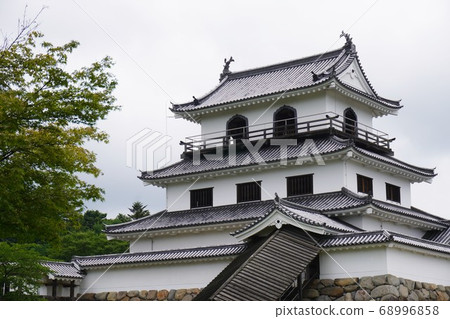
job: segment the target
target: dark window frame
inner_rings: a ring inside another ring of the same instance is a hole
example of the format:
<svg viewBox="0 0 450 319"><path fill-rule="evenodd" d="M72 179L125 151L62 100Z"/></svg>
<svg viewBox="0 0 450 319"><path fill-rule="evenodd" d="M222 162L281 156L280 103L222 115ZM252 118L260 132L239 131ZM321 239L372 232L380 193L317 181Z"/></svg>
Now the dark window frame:
<svg viewBox="0 0 450 319"><path fill-rule="evenodd" d="M357 191L360 193L364 193L372 196L373 194L373 178L368 177L363 175L357 174Z"/></svg>
<svg viewBox="0 0 450 319"><path fill-rule="evenodd" d="M280 137L291 136L297 134L297 110L291 106L285 105L275 110L273 117L273 135L275 138ZM286 117L282 114L287 112L291 112L293 116Z"/></svg>
<svg viewBox="0 0 450 319"><path fill-rule="evenodd" d="M251 202L256 201L261 201L261 185L262 181L254 181L250 182L240 183L236 184L236 199L237 203Z"/></svg>
<svg viewBox="0 0 450 319"><path fill-rule="evenodd" d="M351 108L346 108L343 113L344 121L344 125L343 130L344 128L344 133L352 135L357 135L358 131L358 118L356 112Z"/></svg>
<svg viewBox="0 0 450 319"><path fill-rule="evenodd" d="M190 190L190 208L192 209L196 208L211 207L213 206L213 187L208 187L210 188L205 188ZM199 196L196 199L195 196Z"/></svg>
<svg viewBox="0 0 450 319"><path fill-rule="evenodd" d="M248 138L248 118L242 115L236 114L229 119L226 124L226 133L228 138L232 138L231 137L235 140L244 139ZM239 122L239 125L234 124Z"/></svg>
<svg viewBox="0 0 450 319"><path fill-rule="evenodd" d="M401 189L399 186L388 183L385 183L386 187L386 199L400 204L401 202Z"/></svg>
<svg viewBox="0 0 450 319"><path fill-rule="evenodd" d="M315 174L306 174L286 177L286 189L288 197L293 196L304 195L308 195L313 194L314 187L313 176Z"/></svg>

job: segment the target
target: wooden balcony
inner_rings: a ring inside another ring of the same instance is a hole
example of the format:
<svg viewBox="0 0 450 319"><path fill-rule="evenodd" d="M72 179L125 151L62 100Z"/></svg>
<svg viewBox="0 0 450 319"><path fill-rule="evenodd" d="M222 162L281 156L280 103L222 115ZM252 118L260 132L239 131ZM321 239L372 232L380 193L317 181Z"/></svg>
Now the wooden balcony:
<svg viewBox="0 0 450 319"><path fill-rule="evenodd" d="M284 138L297 139L317 137L324 135L334 135L345 138L353 139L358 146L361 146L376 152L386 154L393 154L389 144L396 138L390 139L388 134L365 125L361 123L346 119L339 115L334 113L328 112L305 117L295 118L250 126L229 129L228 131L223 131L202 135L187 137L185 141L181 141L179 145L184 145L184 154L194 153L194 151L207 152L216 148L221 147L226 149L232 144L242 144L241 140L246 139L253 142L263 139L267 140Z"/></svg>

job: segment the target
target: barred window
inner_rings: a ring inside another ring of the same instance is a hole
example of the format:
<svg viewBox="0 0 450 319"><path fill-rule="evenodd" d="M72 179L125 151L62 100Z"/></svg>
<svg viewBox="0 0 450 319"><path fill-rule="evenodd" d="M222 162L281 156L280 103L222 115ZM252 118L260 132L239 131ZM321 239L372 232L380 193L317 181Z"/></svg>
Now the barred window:
<svg viewBox="0 0 450 319"><path fill-rule="evenodd" d="M190 192L190 196L191 208L206 207L213 206L213 188L206 188L202 189L192 190Z"/></svg>
<svg viewBox="0 0 450 319"><path fill-rule="evenodd" d="M307 175L303 175L288 177L286 178L287 190L287 196L291 196L308 194L312 194L313 192L313 174L309 174Z"/></svg>
<svg viewBox="0 0 450 319"><path fill-rule="evenodd" d="M258 182L251 182L247 183L237 184L237 203L253 201L261 200L261 181L256 181Z"/></svg>
<svg viewBox="0 0 450 319"><path fill-rule="evenodd" d="M399 203L401 202L400 197L400 187L387 183L386 184L386 196L387 200L390 200Z"/></svg>
<svg viewBox="0 0 450 319"><path fill-rule="evenodd" d="M370 194L368 195L373 195L373 179L362 175L357 175L357 191L363 193Z"/></svg>

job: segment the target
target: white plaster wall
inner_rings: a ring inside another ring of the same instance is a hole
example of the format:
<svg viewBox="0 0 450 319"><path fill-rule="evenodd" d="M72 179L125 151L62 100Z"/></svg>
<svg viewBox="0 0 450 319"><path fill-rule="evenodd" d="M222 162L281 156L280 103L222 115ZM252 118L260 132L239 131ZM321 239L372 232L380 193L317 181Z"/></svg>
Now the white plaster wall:
<svg viewBox="0 0 450 319"><path fill-rule="evenodd" d="M165 250L201 247L220 245L225 245L236 244L239 242L234 237L230 235L230 231L223 231L221 232L217 231L215 232L202 232L181 234L170 236L159 236L155 238L142 238L130 245L130 252L143 252Z"/></svg>
<svg viewBox="0 0 450 319"><path fill-rule="evenodd" d="M369 276L373 276L388 273L387 264L387 260L385 248L369 248L371 249L340 251L320 254L320 279L330 279Z"/></svg>
<svg viewBox="0 0 450 319"><path fill-rule="evenodd" d="M445 285L450 285L450 259L427 256L413 252L402 250L392 247L381 247L379 248L366 248L362 249L332 252L320 254L320 278L325 279L370 276L390 274L407 279Z"/></svg>
<svg viewBox="0 0 450 319"><path fill-rule="evenodd" d="M274 199L275 191L281 197L286 197L286 177L298 175L310 174L314 174L313 181L313 190L314 194L341 190L343 183L343 161L335 161L325 162L325 165L291 165L276 169L264 171L258 171L230 176L225 176L214 179L202 179L196 182L191 189L197 189L213 187L213 206L227 205L236 203L236 184L255 181L262 181L262 190L261 194L262 200ZM190 209L190 192L185 190L190 187L192 183L181 183L167 185L167 198L168 210L172 211Z"/></svg>
<svg viewBox="0 0 450 319"><path fill-rule="evenodd" d="M362 216L349 216L341 217L341 219L355 226L363 229L369 231L376 231L382 229L384 229L402 234L408 235L414 237L421 238L425 233L425 231L417 228L413 228L406 225L398 224L386 221L381 220L372 216L364 215Z"/></svg>
<svg viewBox="0 0 450 319"><path fill-rule="evenodd" d="M328 90L326 97L326 112L333 112L343 117L344 110L348 108L352 108L356 114L358 122L363 124L371 128L373 124L373 114L371 109L367 106L361 103L343 95L335 90ZM367 127L360 126L361 129L365 129L371 131Z"/></svg>
<svg viewBox="0 0 450 319"><path fill-rule="evenodd" d="M450 260L436 257L427 256L393 248L387 248L387 257L389 261L388 266L389 273L397 276L413 280L424 282L439 284L446 286L450 285Z"/></svg>
<svg viewBox="0 0 450 319"><path fill-rule="evenodd" d="M221 271L229 264L230 260L223 260L221 261L211 261L200 263L184 263L163 265L133 266L126 268L112 268L105 272L105 269L92 270L92 269L87 270L87 274L81 285L81 293L88 292L122 291L137 290L151 290L193 288L203 288Z"/></svg>
<svg viewBox="0 0 450 319"><path fill-rule="evenodd" d="M406 207L411 207L411 183L403 177L380 171L374 168L368 166L364 166L358 162L350 161L346 161L345 178L345 187L357 193L357 174L369 177L373 179L373 197L378 200L387 201L386 196L386 183L392 184L400 187L401 197L401 203L391 202L392 204L399 205Z"/></svg>
<svg viewBox="0 0 450 319"><path fill-rule="evenodd" d="M222 136L226 129L226 123L231 117L237 114L247 117L249 126L267 123L269 124L257 128L272 128L273 116L277 109L285 104L294 107L297 111L297 117L304 117L314 114L326 112L325 101L325 95L324 91L316 93L312 93L307 95L303 95L293 98L288 98L282 99L274 103L273 101L251 105L230 110L206 114L202 116L201 125L201 134L204 135L220 131L220 134L214 134L209 136Z"/></svg>

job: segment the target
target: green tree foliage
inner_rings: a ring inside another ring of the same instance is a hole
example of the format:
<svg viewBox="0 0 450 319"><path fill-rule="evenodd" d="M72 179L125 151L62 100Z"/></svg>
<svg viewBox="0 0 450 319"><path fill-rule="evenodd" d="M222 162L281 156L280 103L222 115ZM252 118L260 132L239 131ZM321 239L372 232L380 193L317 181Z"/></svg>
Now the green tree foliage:
<svg viewBox="0 0 450 319"><path fill-rule="evenodd" d="M108 71L112 65L111 59L107 57L87 67L68 72L68 56L79 44L73 41L61 46L56 46L42 40L43 35L35 31L25 32L21 31L16 39L0 47L0 238L13 238L21 242L33 242L38 239L48 241L55 240L68 224L78 218L85 200L102 200L103 190L82 180L79 175L84 174L98 176L101 172L94 164L96 159L95 154L82 146L87 141L107 142L107 135L96 127L97 121L105 118L110 111L117 109L112 92L116 85L115 79Z"/></svg>
<svg viewBox="0 0 450 319"><path fill-rule="evenodd" d="M132 220L131 218L126 215L120 213L113 219L109 219L105 220L105 224L110 225L114 224L118 224L128 222Z"/></svg>
<svg viewBox="0 0 450 319"><path fill-rule="evenodd" d="M60 260L69 261L71 260L73 256L79 256L100 255L126 252L129 246L128 242L116 240L107 240L106 235L102 233L96 233L93 231L79 231L77 232L72 232L62 237L61 244L55 247L50 251L48 253L49 257Z"/></svg>
<svg viewBox="0 0 450 319"><path fill-rule="evenodd" d="M129 208L129 211L133 214L128 214L128 218L129 217L134 220L142 218L150 215L150 212L144 208L148 207L146 206L148 205L142 205L144 204L138 201L133 203L131 208Z"/></svg>
<svg viewBox="0 0 450 319"><path fill-rule="evenodd" d="M5 242L0 242L0 300L29 300L38 299L37 294L40 283L45 276L49 273L49 269L39 263L42 258L34 249L33 245L10 244ZM7 291L11 288L11 291Z"/></svg>
<svg viewBox="0 0 450 319"><path fill-rule="evenodd" d="M96 233L101 233L104 229L104 227L107 215L106 213L102 213L97 210L88 210L84 213L83 218L81 223L82 227L82 230L90 230L95 232Z"/></svg>

